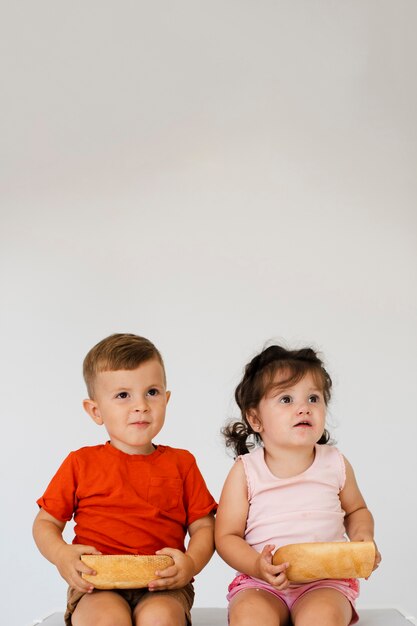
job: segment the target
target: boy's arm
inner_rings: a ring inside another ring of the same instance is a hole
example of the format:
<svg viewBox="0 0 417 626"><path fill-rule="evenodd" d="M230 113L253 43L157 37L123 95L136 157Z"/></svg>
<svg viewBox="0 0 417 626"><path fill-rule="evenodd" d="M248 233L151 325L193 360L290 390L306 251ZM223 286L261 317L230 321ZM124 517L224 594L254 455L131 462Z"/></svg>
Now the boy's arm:
<svg viewBox="0 0 417 626"><path fill-rule="evenodd" d="M374 541L374 522L372 514L368 509L365 501L358 487L352 466L345 457L346 479L345 484L339 495L342 507L345 512L345 518L344 522L347 535L351 541ZM381 560L381 556L376 546L376 551L374 569L378 566Z"/></svg>
<svg viewBox="0 0 417 626"><path fill-rule="evenodd" d="M264 580L278 589L282 590L288 587L289 583L285 574L285 570L288 564L272 566L272 553L275 546L269 544L265 545L261 553L258 552L246 542L244 538L247 518L249 507L247 482L242 461L236 461L225 482L222 492L216 518L215 534L216 548L222 559L233 568L250 576Z"/></svg>
<svg viewBox="0 0 417 626"><path fill-rule="evenodd" d="M94 588L91 584L81 578L81 573L91 574L95 574L94 570L86 566L80 559L82 554L101 554L95 548L91 546L68 544L63 540L62 534L65 527L66 523L54 517L41 508L38 513L33 525L33 535L37 546L43 556L56 566L61 575L71 587L83 592L91 592Z"/></svg>
<svg viewBox="0 0 417 626"><path fill-rule="evenodd" d="M162 578L150 582L148 590L175 589L183 587L192 580L192 578L200 572L209 561L214 551L214 514L212 513L192 522L188 529L190 537L189 543L185 553L177 549L165 548L156 552L156 554L163 554L171 556L174 561L174 565L161 571L155 573Z"/></svg>
<svg viewBox="0 0 417 626"><path fill-rule="evenodd" d="M190 579L201 571L210 560L214 552L214 512L190 524L188 531L190 536L190 540L185 554L191 559L194 565Z"/></svg>

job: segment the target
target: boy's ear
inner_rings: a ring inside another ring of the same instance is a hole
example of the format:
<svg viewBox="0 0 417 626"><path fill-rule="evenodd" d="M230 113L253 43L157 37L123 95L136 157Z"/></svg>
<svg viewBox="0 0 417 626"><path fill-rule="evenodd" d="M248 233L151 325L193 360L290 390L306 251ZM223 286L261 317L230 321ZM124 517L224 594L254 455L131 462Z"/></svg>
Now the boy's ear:
<svg viewBox="0 0 417 626"><path fill-rule="evenodd" d="M255 409L250 409L246 414L247 421L248 421L250 425L253 430L254 431L258 433L262 432L262 423Z"/></svg>
<svg viewBox="0 0 417 626"><path fill-rule="evenodd" d="M171 396L171 391L166 391L166 403L168 403Z"/></svg>
<svg viewBox="0 0 417 626"><path fill-rule="evenodd" d="M96 424L101 425L103 424L103 421L101 417L99 409L96 402L89 398L83 401L83 407L84 409L90 416Z"/></svg>

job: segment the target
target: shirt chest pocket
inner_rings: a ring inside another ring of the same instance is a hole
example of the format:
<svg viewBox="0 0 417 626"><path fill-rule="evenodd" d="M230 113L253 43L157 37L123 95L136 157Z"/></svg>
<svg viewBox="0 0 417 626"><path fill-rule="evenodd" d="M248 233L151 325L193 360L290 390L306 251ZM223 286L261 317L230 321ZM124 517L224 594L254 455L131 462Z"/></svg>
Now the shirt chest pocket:
<svg viewBox="0 0 417 626"><path fill-rule="evenodd" d="M150 480L148 494L148 502L153 506L166 511L177 507L180 501L182 494L182 480L178 478L151 477Z"/></svg>

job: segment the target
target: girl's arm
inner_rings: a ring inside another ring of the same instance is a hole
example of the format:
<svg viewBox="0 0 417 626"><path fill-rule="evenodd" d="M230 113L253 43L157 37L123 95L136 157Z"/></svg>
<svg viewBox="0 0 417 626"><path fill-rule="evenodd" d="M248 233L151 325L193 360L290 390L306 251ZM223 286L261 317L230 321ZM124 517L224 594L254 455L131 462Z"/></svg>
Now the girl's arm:
<svg viewBox="0 0 417 626"><path fill-rule="evenodd" d="M260 554L246 542L244 538L247 517L249 508L246 478L242 461L237 460L232 468L225 482L221 496L216 517L215 530L215 537L216 549L225 562L235 569L250 576L264 580L278 589L288 588L289 583L284 573L288 564L272 566L272 552L276 546L266 545Z"/></svg>
<svg viewBox="0 0 417 626"><path fill-rule="evenodd" d="M373 517L367 507L364 499L358 487L353 469L351 465L346 458L344 458L346 470L346 482L340 494L340 499L342 507L345 512L345 519L344 521L347 535L351 541L374 541L374 522ZM381 559L381 555L376 547L376 553L374 569L378 566Z"/></svg>
<svg viewBox="0 0 417 626"><path fill-rule="evenodd" d="M82 554L101 554L95 548L91 546L68 544L64 541L62 534L65 527L66 523L54 517L41 508L33 524L33 535L37 546L43 556L56 566L59 572L69 585L82 592L91 592L94 587L88 582L81 578L81 573L91 574L95 574L94 570L86 566L80 559Z"/></svg>

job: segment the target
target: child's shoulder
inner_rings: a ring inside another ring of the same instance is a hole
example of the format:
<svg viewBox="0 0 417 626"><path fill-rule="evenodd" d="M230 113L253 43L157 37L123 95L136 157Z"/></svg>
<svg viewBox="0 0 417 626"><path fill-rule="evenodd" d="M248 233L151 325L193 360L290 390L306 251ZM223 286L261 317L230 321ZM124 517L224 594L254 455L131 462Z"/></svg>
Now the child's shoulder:
<svg viewBox="0 0 417 626"><path fill-rule="evenodd" d="M99 444L91 446L83 446L80 448L71 452L71 454L78 456L79 455L83 456L92 454L92 455L103 452L104 451L110 448L109 442L105 444Z"/></svg>
<svg viewBox="0 0 417 626"><path fill-rule="evenodd" d="M85 460L101 456L105 456L107 451L109 450L110 446L106 444L97 444L99 445L88 446L84 446L78 449L72 451L68 454L67 459L73 460Z"/></svg>
<svg viewBox="0 0 417 626"><path fill-rule="evenodd" d="M199 472L199 470L195 456L188 450L177 448L163 445L165 446L157 446L160 453L157 462L161 465L167 468L172 467L176 467L180 474L184 477L189 474L194 474Z"/></svg>
<svg viewBox="0 0 417 626"><path fill-rule="evenodd" d="M316 447L316 454L319 454L324 457L326 456L329 457L341 457L343 456L339 448L335 445L331 443L331 444L327 443L329 444L316 444L315 449Z"/></svg>
<svg viewBox="0 0 417 626"><path fill-rule="evenodd" d="M164 445L159 445L158 449L162 451L166 456L189 464L197 462L194 456L189 450L179 448L175 448L170 446Z"/></svg>

